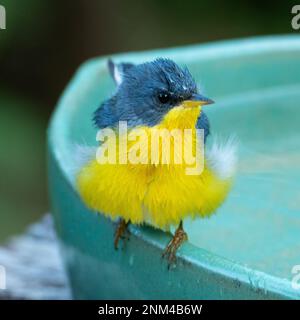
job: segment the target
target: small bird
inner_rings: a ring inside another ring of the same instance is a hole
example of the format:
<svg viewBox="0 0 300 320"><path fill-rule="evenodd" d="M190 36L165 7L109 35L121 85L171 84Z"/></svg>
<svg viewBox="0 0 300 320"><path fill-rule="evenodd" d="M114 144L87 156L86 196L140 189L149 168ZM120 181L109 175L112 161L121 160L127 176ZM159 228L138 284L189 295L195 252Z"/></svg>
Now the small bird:
<svg viewBox="0 0 300 320"><path fill-rule="evenodd" d="M143 129L148 136L158 129L177 129L181 130L188 129L192 131L192 146L194 151L198 148L196 136L196 129L202 129L204 133L204 153L203 169L201 173L190 175L186 173L187 163L176 164L173 158L167 165L160 161L155 163L148 161L136 164L128 163L100 163L94 156L87 160L80 168L76 178L78 191L83 201L90 209L100 212L114 220L118 219L114 241L114 245L117 249L120 239L124 239L130 223L135 225L146 224L168 231L171 226L178 227L163 253L163 257L167 258L169 266L175 263L177 250L188 237L183 228L183 220L187 217L206 217L211 215L224 201L232 185L236 165L235 146L230 140L223 146L215 142L210 150L206 150L206 144L210 131L209 119L201 108L214 102L199 93L196 83L188 69L180 67L170 59L160 58L153 61L136 65L129 63L116 64L109 59L108 66L109 70L117 86L116 92L95 111L93 119L95 125L99 130L107 128L118 131L120 121L126 122L128 127L128 134ZM117 145L119 145L122 137L117 137ZM159 148L159 160L163 150Z"/></svg>

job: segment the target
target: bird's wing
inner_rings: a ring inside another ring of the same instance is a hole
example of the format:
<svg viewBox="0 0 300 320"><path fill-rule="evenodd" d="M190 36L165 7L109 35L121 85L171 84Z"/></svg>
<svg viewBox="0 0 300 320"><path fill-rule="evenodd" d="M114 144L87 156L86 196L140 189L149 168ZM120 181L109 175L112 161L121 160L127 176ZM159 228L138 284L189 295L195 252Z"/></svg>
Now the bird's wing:
<svg viewBox="0 0 300 320"><path fill-rule="evenodd" d="M210 125L209 120L206 114L202 111L199 117L198 118L196 125L196 129L203 129L204 131L204 142L206 142L207 137L210 133Z"/></svg>
<svg viewBox="0 0 300 320"><path fill-rule="evenodd" d="M108 127L113 127L119 121L118 117L115 113L115 95L113 97L102 103L100 107L94 112L93 119L96 127L100 129ZM134 66L134 64L128 63L123 63L115 64L110 58L108 61L108 67L109 71L117 86L121 84L124 75L128 70Z"/></svg>
<svg viewBox="0 0 300 320"><path fill-rule="evenodd" d="M118 64L114 63L110 58L108 61L108 67L109 71L117 86L121 84L123 79L123 77L127 70L128 70L134 66L134 64L130 63L120 63Z"/></svg>
<svg viewBox="0 0 300 320"><path fill-rule="evenodd" d="M95 125L98 129L102 129L108 127L113 127L118 121L118 119L114 112L114 109L115 97L113 97L102 103L100 107L95 111L93 117L93 121Z"/></svg>
<svg viewBox="0 0 300 320"><path fill-rule="evenodd" d="M226 142L220 142L220 139L216 138L214 140L211 148L206 151L206 156L207 162L212 171L222 180L226 180L232 178L235 173L237 165L237 152L238 142L236 138L232 136L228 138Z"/></svg>

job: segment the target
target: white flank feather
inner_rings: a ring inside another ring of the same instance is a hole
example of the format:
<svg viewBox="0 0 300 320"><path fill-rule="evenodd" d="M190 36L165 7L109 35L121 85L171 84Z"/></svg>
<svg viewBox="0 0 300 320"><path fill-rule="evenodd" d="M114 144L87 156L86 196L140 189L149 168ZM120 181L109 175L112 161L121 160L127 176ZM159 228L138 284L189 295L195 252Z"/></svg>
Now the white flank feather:
<svg viewBox="0 0 300 320"><path fill-rule="evenodd" d="M73 176L75 177L83 166L93 159L97 158L96 157L97 147L84 145L74 144L73 148L72 175Z"/></svg>
<svg viewBox="0 0 300 320"><path fill-rule="evenodd" d="M237 162L237 149L238 143L236 137L229 137L226 142L220 142L219 139L215 139L212 146L210 150L206 151L206 155L209 166L213 171L220 179L225 180L230 178L234 176L236 170Z"/></svg>

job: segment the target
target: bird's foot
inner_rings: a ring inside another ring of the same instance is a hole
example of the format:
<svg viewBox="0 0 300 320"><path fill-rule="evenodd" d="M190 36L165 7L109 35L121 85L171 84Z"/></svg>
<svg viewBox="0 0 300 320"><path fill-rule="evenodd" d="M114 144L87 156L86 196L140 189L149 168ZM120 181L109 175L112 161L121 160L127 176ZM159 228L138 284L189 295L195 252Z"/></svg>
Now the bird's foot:
<svg viewBox="0 0 300 320"><path fill-rule="evenodd" d="M183 230L182 223L183 222L181 222L174 235L170 242L169 242L162 255L162 258L166 258L168 262L168 269L169 269L176 264L176 255L177 251L182 244L183 243L188 240L188 238L187 233Z"/></svg>
<svg viewBox="0 0 300 320"><path fill-rule="evenodd" d="M127 222L123 219L121 217L117 223L117 224L114 237L114 246L117 251L120 239L125 240L123 241L129 240L129 237L130 233L128 229L129 222Z"/></svg>

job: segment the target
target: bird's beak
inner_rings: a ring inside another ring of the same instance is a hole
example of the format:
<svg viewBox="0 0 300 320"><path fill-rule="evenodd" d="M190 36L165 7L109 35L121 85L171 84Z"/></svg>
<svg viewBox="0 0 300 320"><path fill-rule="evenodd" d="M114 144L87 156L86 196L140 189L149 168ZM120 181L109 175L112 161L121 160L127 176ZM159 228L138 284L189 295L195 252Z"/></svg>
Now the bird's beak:
<svg viewBox="0 0 300 320"><path fill-rule="evenodd" d="M186 100L183 101L183 106L186 108L196 107L206 105L213 104L214 102L214 101L200 94L193 94L190 99Z"/></svg>

